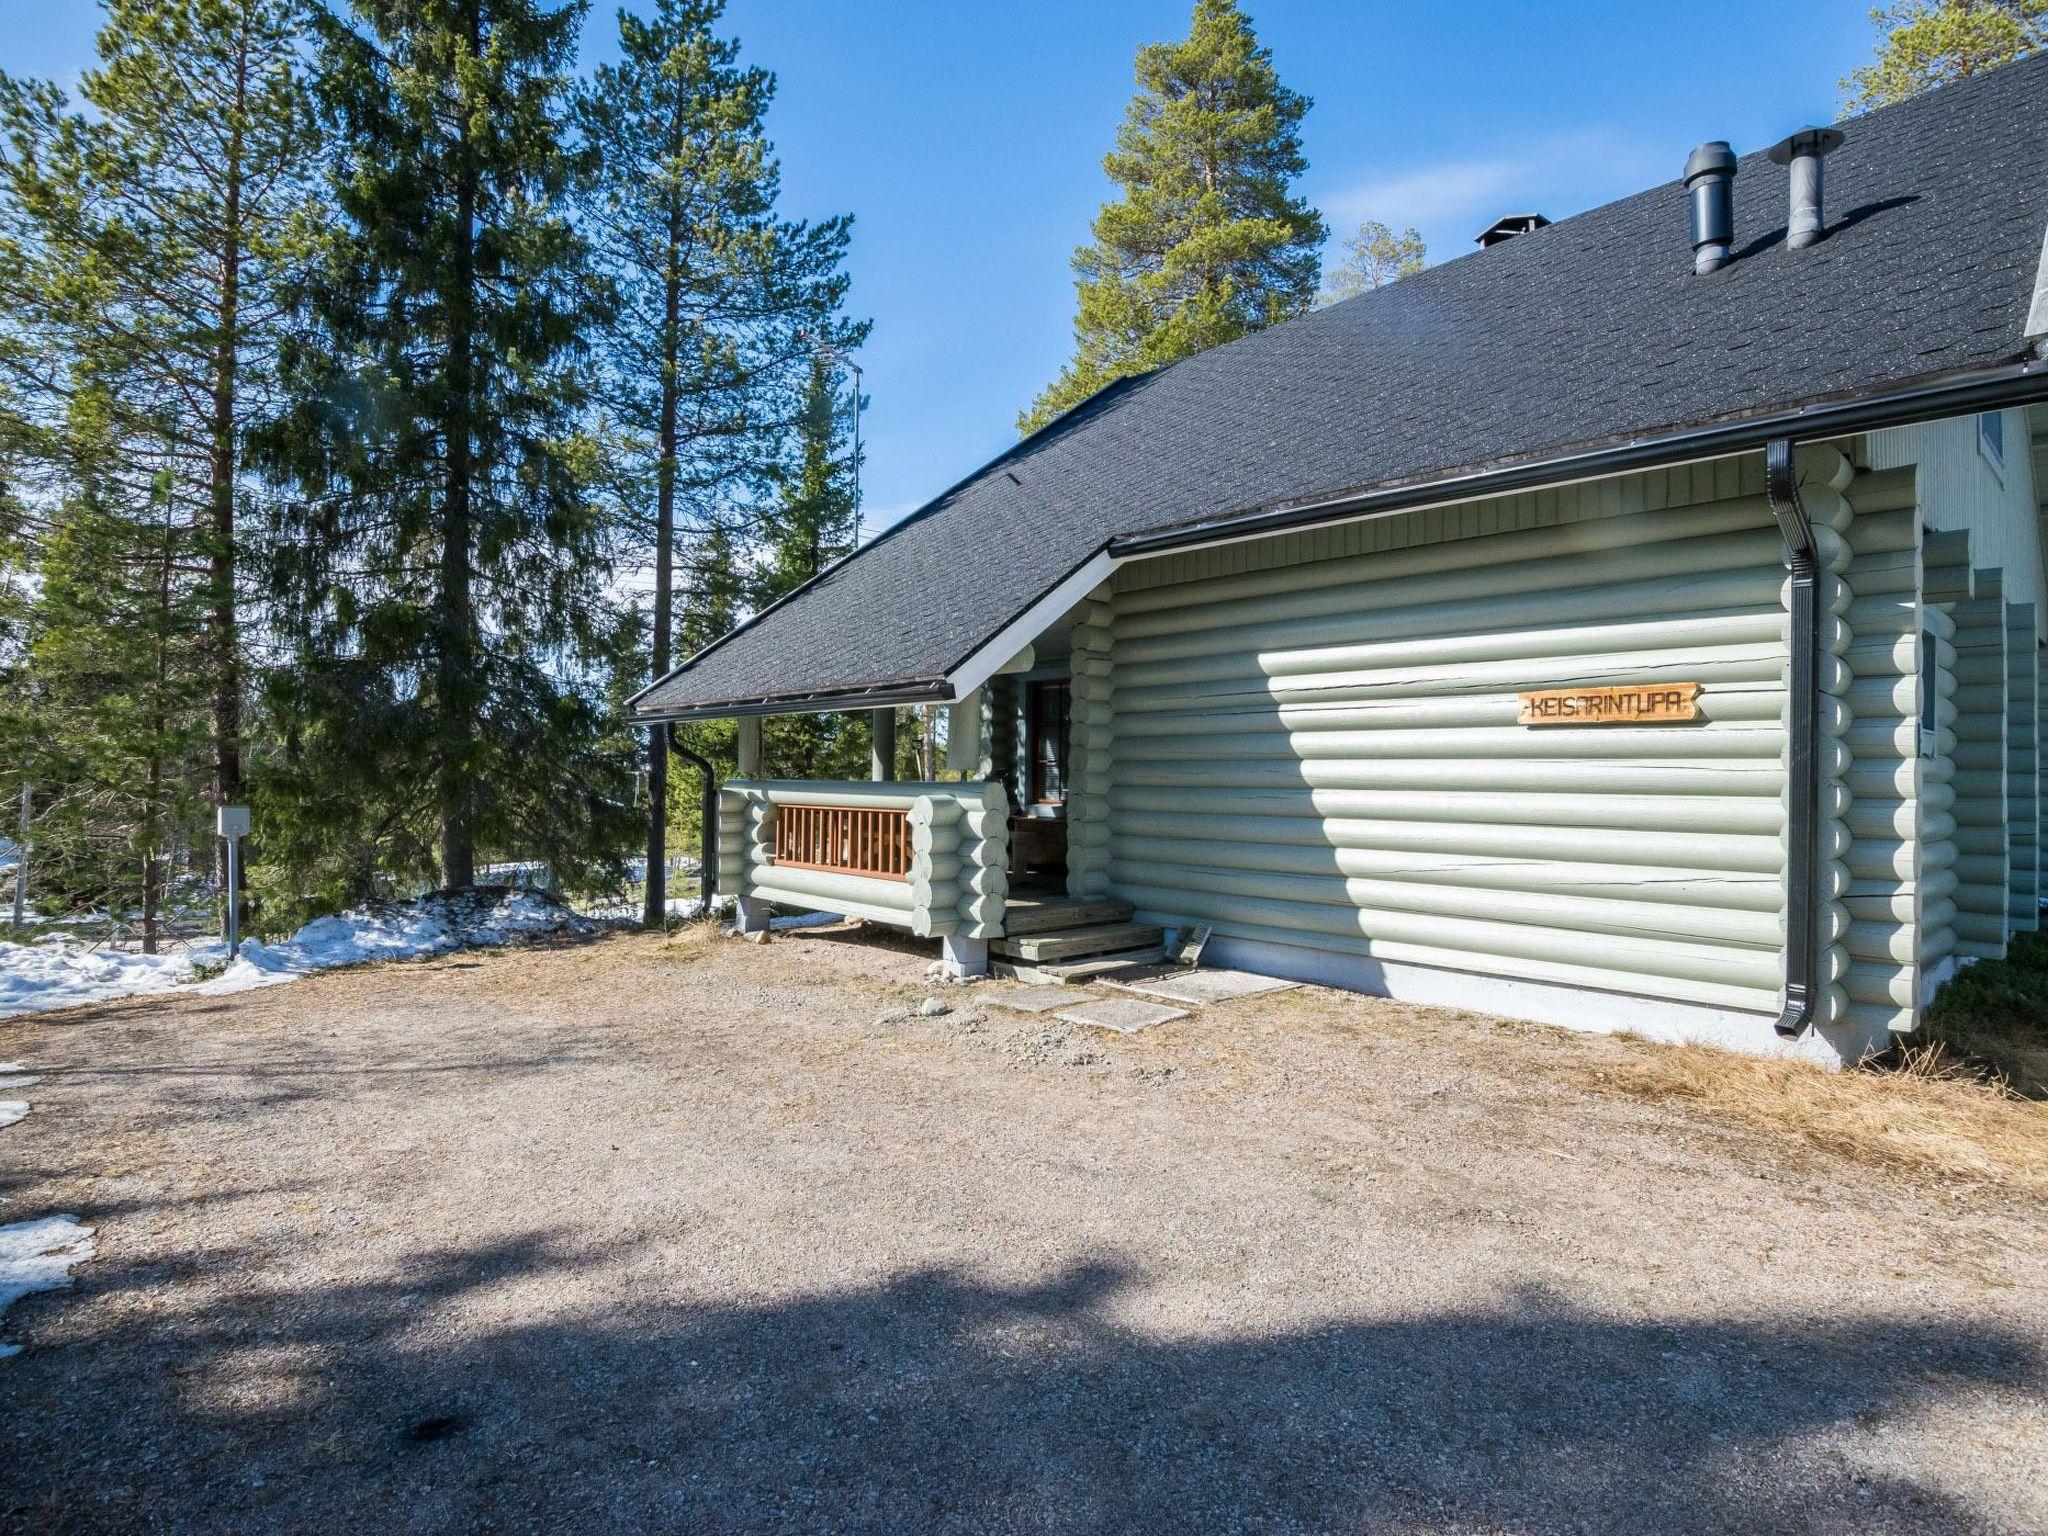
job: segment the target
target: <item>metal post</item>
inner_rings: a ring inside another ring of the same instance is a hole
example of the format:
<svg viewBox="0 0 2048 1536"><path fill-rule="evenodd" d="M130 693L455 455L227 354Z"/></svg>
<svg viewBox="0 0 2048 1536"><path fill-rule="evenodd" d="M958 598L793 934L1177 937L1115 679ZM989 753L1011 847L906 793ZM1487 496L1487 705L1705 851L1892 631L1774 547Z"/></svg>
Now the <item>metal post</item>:
<svg viewBox="0 0 2048 1536"><path fill-rule="evenodd" d="M239 839L231 836L228 840L227 859L227 885L226 889L227 947L231 958L238 952L239 944L238 900L239 892Z"/></svg>
<svg viewBox="0 0 2048 1536"><path fill-rule="evenodd" d="M225 932L229 959L233 960L239 949L239 892L240 874L239 841L251 831L251 812L247 806L222 806L217 809L217 834L227 840Z"/></svg>

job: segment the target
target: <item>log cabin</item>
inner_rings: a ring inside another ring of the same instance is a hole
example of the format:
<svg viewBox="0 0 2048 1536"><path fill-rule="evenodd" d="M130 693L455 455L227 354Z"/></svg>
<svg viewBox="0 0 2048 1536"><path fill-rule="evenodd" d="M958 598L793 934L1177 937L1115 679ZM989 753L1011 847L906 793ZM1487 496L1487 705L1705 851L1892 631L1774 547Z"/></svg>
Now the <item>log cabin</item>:
<svg viewBox="0 0 2048 1536"><path fill-rule="evenodd" d="M1100 391L674 670L635 699L638 724L738 716L742 771L717 789L717 881L751 927L774 905L853 914L935 940L952 970L1082 978L1153 956L1171 932L1207 929L1206 957L1244 969L1534 1020L1854 1062L1911 1029L1945 977L2039 926L2042 897L2043 504L2048 478L2048 55L1747 154L1702 144L1673 182L1566 219L1505 218L1462 258ZM948 708L950 777L923 783L795 783L760 778L757 720L774 712L875 710L879 739L910 704Z"/></svg>

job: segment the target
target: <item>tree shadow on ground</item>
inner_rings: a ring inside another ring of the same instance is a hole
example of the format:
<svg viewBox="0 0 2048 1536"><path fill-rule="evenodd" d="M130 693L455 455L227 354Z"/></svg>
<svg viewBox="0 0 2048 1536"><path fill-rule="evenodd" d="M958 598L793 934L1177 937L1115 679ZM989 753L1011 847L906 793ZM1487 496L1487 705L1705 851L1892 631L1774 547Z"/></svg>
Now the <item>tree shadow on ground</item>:
<svg viewBox="0 0 2048 1536"><path fill-rule="evenodd" d="M1124 1321L1145 1299L1140 1278L1113 1264L1090 1264L1014 1287L947 1270L740 1306L678 1305L620 1279L620 1257L536 1240L430 1254L398 1277L181 1304L162 1290L120 1330L88 1329L80 1300L48 1301L46 1338L2 1370L0 1523L23 1530L789 1531L1255 1531L1948 1532L1978 1524L1977 1514L1882 1455L1899 1422L1971 1387L2038 1388L2044 1367L2032 1343L1969 1323L1815 1317L1748 1322L1649 1322L1593 1316L1535 1295L1491 1311L1352 1321L1298 1331L1250 1332L1212 1324L1180 1337ZM87 1291L119 1289L123 1275L100 1271Z"/></svg>

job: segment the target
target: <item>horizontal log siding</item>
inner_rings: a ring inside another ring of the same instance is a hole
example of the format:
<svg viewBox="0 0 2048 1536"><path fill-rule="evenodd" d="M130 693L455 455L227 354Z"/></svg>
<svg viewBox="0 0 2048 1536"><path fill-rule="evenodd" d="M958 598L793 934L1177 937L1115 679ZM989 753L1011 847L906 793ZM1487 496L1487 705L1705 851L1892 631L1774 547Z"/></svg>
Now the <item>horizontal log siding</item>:
<svg viewBox="0 0 2048 1536"><path fill-rule="evenodd" d="M1013 803L1024 804L1027 789L1028 767L1024 760L1024 744L1019 726L1022 710L1021 686L1014 677L998 676L989 679L982 689L983 731L989 766L989 774L1003 784Z"/></svg>
<svg viewBox="0 0 2048 1536"><path fill-rule="evenodd" d="M1957 955L1994 959L2004 954L2010 922L2008 895L2010 821L2006 798L2006 632L2003 600L1993 597L1955 604L1955 670L1957 715L1954 731Z"/></svg>
<svg viewBox="0 0 2048 1536"><path fill-rule="evenodd" d="M1933 714L1931 740L1923 737L1917 767L1923 794L1918 813L1919 858L1917 881L1920 973L1924 979L1956 955L1957 873L1955 766L1957 708L1955 667L1954 622L1946 606L1924 606L1920 617L1928 638L1926 650L1932 672Z"/></svg>
<svg viewBox="0 0 2048 1536"><path fill-rule="evenodd" d="M2048 664L2037 664L2037 701L2036 716L2039 751L2037 755L2037 786L2048 787ZM2037 870L2041 877L2041 896L2048 899L2048 814L2043 814L2036 841Z"/></svg>
<svg viewBox="0 0 2048 1536"><path fill-rule="evenodd" d="M1106 623L1102 735L1089 735L1084 768L1106 816L1106 890L1132 900L1149 919L1209 923L1222 933L1429 965L1771 1013L1781 1002L1785 668L1784 554L1754 457L1221 547L1125 567L1090 627ZM1826 848L1833 867L1822 916L1835 985L1822 1007L1838 1017L1857 966L1873 966L1856 990L1889 994L1899 962L1875 917L1867 942L1852 934L1850 850L1862 782L1880 864L1858 893L1871 913L1911 878L1911 677L1886 629L1900 620L1884 604L1860 614L1845 574L1857 558L1894 580L1914 559L1911 514L1873 524L1867 552L1843 541L1851 502L1827 488L1821 509L1833 578L1826 597ZM1705 722L1696 726L1533 729L1516 725L1518 689L1697 680ZM1865 742L1850 741L1852 719L1874 722ZM1873 479L1878 509L1900 486Z"/></svg>
<svg viewBox="0 0 2048 1536"><path fill-rule="evenodd" d="M1071 634L1071 692L1069 738L1067 882L1070 895L1093 899L1107 894L1109 883L1109 790L1113 778L1114 744L1111 726L1111 592L1105 583L1080 604Z"/></svg>
<svg viewBox="0 0 2048 1536"><path fill-rule="evenodd" d="M1829 871L1841 888L1841 910L1847 921L1837 937L1842 1008L1851 1022L1899 1031L1912 1028L1921 966L1921 815L1932 804L1944 811L1952 797L1946 786L1931 789L1921 783L1918 729L1921 636L1918 515L1911 471L1890 471L1849 479L1842 464L1831 483L1809 479L1801 491L1813 518L1845 536L1849 549L1844 588L1833 594L1846 630L1847 727L1842 738L1849 750L1844 826L1849 854ZM1938 900L1925 914L1947 927L1950 911ZM1838 522L1837 502L1853 509L1853 516ZM1801 468L1817 470L1821 456L1811 454ZM1937 821L1926 830L1946 832Z"/></svg>
<svg viewBox="0 0 2048 1536"><path fill-rule="evenodd" d="M2032 932L2040 926L2039 907L2039 738L2037 714L2039 670L2034 603L2006 603L2008 706L2007 779L2010 884L2008 910L2010 925L2015 932Z"/></svg>

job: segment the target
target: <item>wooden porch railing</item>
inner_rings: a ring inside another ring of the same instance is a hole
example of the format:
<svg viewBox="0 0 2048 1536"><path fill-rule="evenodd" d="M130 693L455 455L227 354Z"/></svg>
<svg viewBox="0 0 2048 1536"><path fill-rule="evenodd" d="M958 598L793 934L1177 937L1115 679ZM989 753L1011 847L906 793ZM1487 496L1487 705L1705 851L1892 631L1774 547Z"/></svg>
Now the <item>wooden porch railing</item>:
<svg viewBox="0 0 2048 1536"><path fill-rule="evenodd" d="M1008 892L1009 800L1001 785L986 781L842 782L732 779L719 789L717 890L740 901L847 915L906 929L916 936L974 940L1001 937Z"/></svg>
<svg viewBox="0 0 2048 1536"><path fill-rule="evenodd" d="M906 810L861 808L787 803L777 806L773 850L774 863L782 866L844 873L900 882L908 879L912 862L912 846Z"/></svg>

